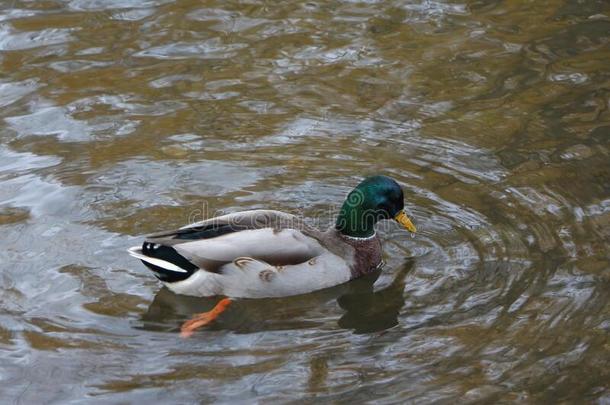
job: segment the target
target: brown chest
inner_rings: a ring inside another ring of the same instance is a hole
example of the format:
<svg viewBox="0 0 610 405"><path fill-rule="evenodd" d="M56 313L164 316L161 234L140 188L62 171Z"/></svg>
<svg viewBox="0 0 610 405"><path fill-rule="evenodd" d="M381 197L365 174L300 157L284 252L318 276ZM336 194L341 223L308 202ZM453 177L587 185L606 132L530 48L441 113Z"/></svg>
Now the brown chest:
<svg viewBox="0 0 610 405"><path fill-rule="evenodd" d="M355 278L369 273L373 271L381 264L382 258L382 249L380 240L376 237L368 240L357 240L350 243L355 248L354 259L354 263L352 267L352 277Z"/></svg>

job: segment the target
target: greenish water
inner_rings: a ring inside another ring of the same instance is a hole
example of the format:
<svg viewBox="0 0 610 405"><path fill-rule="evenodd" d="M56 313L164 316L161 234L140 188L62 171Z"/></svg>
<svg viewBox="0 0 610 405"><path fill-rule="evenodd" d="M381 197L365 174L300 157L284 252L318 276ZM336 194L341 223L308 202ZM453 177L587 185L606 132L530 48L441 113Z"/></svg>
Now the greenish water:
<svg viewBox="0 0 610 405"><path fill-rule="evenodd" d="M393 403L451 402L609 403L610 353L610 4L605 1L312 1L296 2L125 0L14 0L0 3L0 391L9 403L140 402L283 402L311 400ZM286 299L238 301L213 325L186 340L178 337L179 325L193 314L213 307L215 300L177 296L164 289L125 249L142 241L142 234L180 226L209 213L269 207L303 215L326 227L347 193L364 175L387 173L404 185L408 208L420 232L413 238L394 225L382 227L386 265L380 275L320 292Z"/></svg>

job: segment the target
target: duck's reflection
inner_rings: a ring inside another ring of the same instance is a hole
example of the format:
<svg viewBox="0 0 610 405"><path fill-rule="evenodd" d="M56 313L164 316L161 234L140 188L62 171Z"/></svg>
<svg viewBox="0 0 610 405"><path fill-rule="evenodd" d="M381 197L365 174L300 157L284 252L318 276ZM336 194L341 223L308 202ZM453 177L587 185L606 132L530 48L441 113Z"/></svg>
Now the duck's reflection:
<svg viewBox="0 0 610 405"><path fill-rule="evenodd" d="M346 312L338 321L339 326L348 329L353 329L355 333L370 333L385 330L398 324L398 315L405 302L404 295L405 277L413 265L413 261L408 261L395 276L391 284L382 289L374 291L373 284L379 274L371 281L362 279L363 283L354 286L354 288L338 297L337 302Z"/></svg>
<svg viewBox="0 0 610 405"><path fill-rule="evenodd" d="M210 325L200 331L211 330L231 330L236 332L245 333L267 330L298 329L319 326L329 321L328 302L336 299L338 304L345 312L338 321L339 326L346 329L352 329L356 333L368 333L382 331L398 324L398 314L404 303L403 293L406 276L413 266L413 260L408 260L399 270L390 284L382 289L374 290L374 284L380 274L381 270L345 284L316 292L292 297L261 299L236 299L229 309ZM143 329L159 331L178 331L182 323L194 314L209 311L218 302L219 298L202 298L177 295L162 287L141 319Z"/></svg>

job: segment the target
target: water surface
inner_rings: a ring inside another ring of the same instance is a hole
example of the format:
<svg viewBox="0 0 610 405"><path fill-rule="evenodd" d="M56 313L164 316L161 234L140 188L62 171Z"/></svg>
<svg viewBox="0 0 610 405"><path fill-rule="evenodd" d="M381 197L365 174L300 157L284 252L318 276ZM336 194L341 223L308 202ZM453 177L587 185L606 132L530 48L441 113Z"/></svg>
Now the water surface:
<svg viewBox="0 0 610 405"><path fill-rule="evenodd" d="M610 252L610 7L606 1L288 1L269 3L248 1L14 0L0 6L0 385L4 402L205 402L321 400L392 403L450 401L609 402ZM347 192L366 175L390 174L404 186L409 210L420 232L413 238L393 224L382 228L386 265L381 274L324 291L292 298L238 302L213 325L187 340L178 338L179 325L192 314L212 308L215 300L177 296L162 288L141 263L127 256L124 249L140 242L145 233L180 226L214 213L268 207L306 216L320 226L328 226Z"/></svg>

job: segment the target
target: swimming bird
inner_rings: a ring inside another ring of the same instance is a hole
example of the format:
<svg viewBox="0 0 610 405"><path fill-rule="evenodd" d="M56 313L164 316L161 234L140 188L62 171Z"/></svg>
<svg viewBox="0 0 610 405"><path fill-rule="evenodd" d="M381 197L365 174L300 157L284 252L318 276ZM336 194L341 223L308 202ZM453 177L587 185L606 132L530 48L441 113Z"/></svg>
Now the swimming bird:
<svg viewBox="0 0 610 405"><path fill-rule="evenodd" d="M199 315L182 325L183 336L188 336L198 327L209 323L228 307L232 298L250 298L279 297L302 294L334 286L370 273L382 264L381 242L375 230L375 224L381 220L393 219L411 232L416 232L415 227L405 212L403 191L397 182L390 177L377 175L365 179L350 192L342 206L335 224L324 232L306 224L299 216L273 210L254 210L232 213L191 224L179 229L148 235L141 246L132 247L128 251L130 255L141 260L165 286L175 293L197 296L226 296L210 311Z"/></svg>

